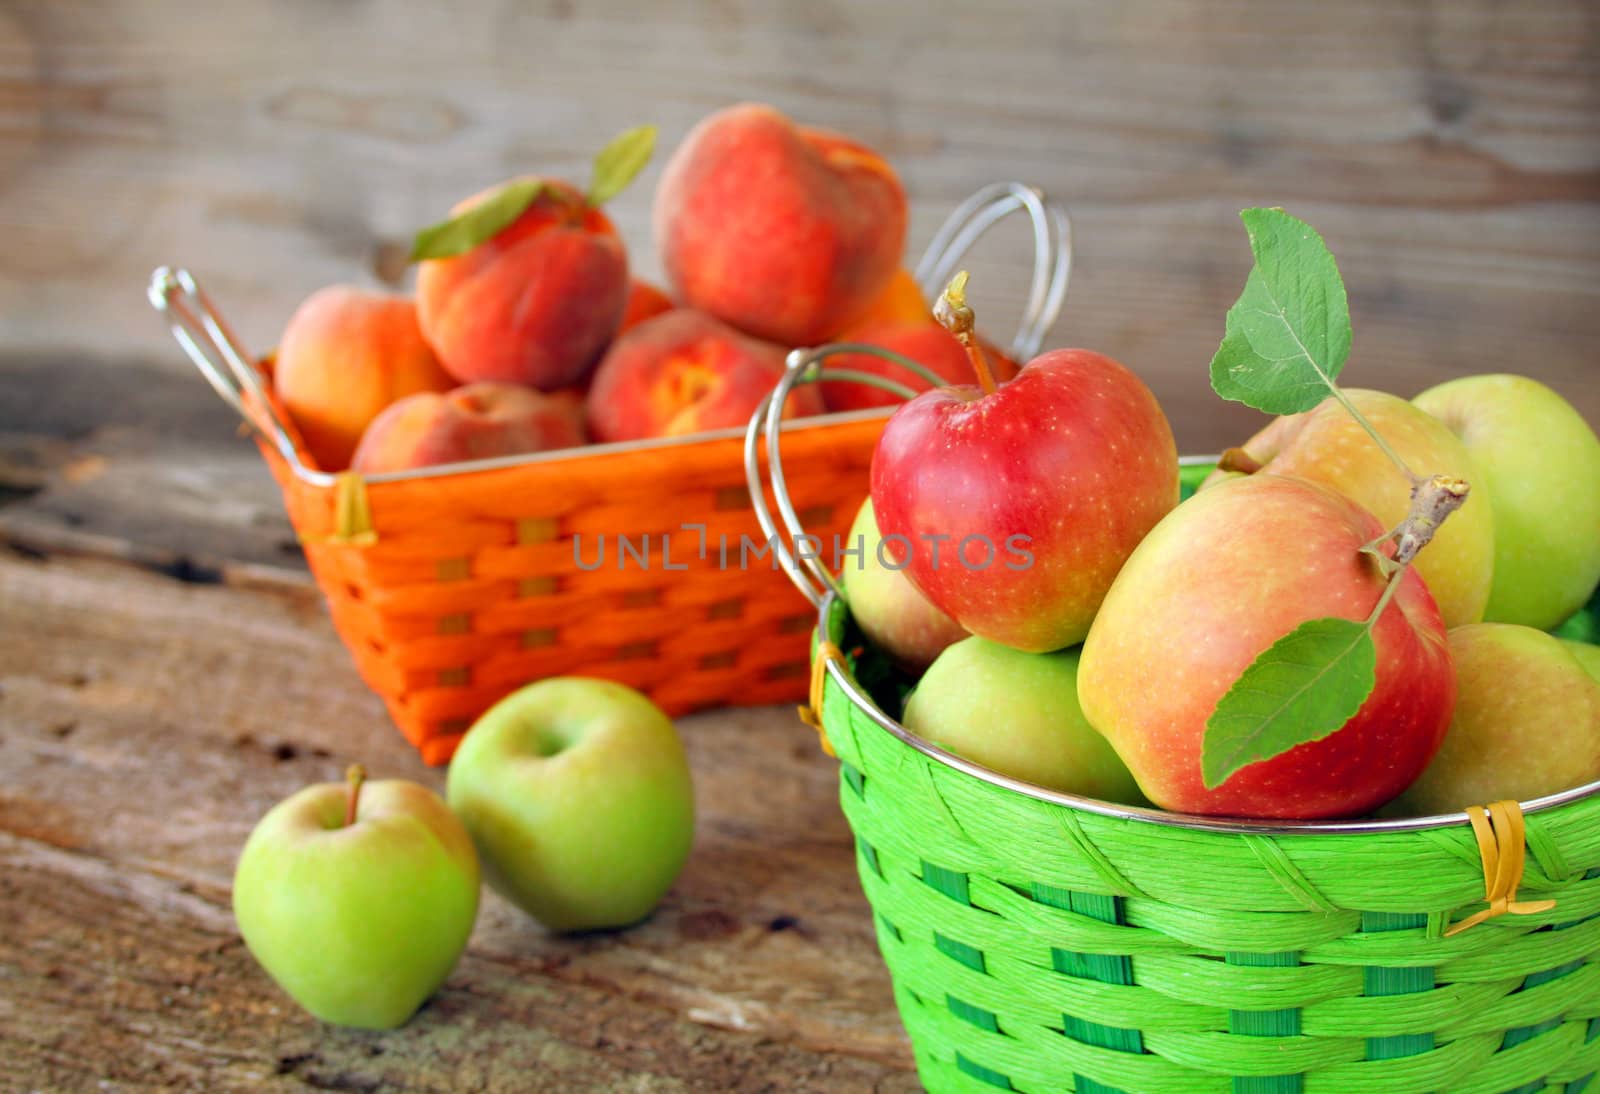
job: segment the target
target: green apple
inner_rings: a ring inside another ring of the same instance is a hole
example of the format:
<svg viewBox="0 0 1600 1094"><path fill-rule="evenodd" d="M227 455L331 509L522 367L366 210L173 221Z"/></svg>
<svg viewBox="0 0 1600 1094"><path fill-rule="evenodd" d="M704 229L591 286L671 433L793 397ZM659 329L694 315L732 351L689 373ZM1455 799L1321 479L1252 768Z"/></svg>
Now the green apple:
<svg viewBox="0 0 1600 1094"><path fill-rule="evenodd" d="M925 740L990 769L1045 788L1114 802L1143 803L1130 771L1110 745L1086 720L1077 702L1078 648L1049 653L1027 653L976 636L952 644L935 660L912 693L904 713L904 725Z"/></svg>
<svg viewBox="0 0 1600 1094"><path fill-rule="evenodd" d="M1439 751L1414 784L1400 796L1398 812L1413 815L1448 813L1505 799L1526 801L1600 779L1600 682L1589 675L1564 642L1544 632L1514 624L1487 623L1455 628L1448 635L1457 684L1457 699L1453 718Z"/></svg>
<svg viewBox="0 0 1600 1094"><path fill-rule="evenodd" d="M1587 672L1598 681L1600 681L1600 647L1589 643L1563 639L1563 645Z"/></svg>
<svg viewBox="0 0 1600 1094"><path fill-rule="evenodd" d="M465 949L479 905L479 864L469 835L441 799L426 787L402 779L364 783L360 768L353 768L349 784L312 785L281 802L263 817L244 845L234 876L232 908L247 948L273 979L308 1012L328 1023L371 1029L399 1027L443 983Z"/></svg>
<svg viewBox="0 0 1600 1094"><path fill-rule="evenodd" d="M1365 508L1388 530L1408 516L1412 483L1341 404L1331 397L1309 412L1277 418L1242 446L1248 469L1308 479L1329 487ZM1481 621L1489 596L1494 564L1494 524L1489 502L1475 488L1464 506L1441 525L1431 543L1417 556L1415 567L1434 599L1447 627ZM1414 473L1423 475L1444 474L1462 478L1477 486L1480 476L1464 444L1444 424L1408 401L1379 391L1348 389L1344 393ZM1220 471L1207 480L1208 486L1227 474Z"/></svg>
<svg viewBox="0 0 1600 1094"><path fill-rule="evenodd" d="M1447 382L1419 394L1413 402L1456 431L1473 457L1490 501L1495 530L1495 572L1484 619L1550 629L1581 607L1600 582L1600 439L1570 404L1544 384L1516 375L1476 375Z"/></svg>
<svg viewBox="0 0 1600 1094"><path fill-rule="evenodd" d="M680 873L691 847L694 824L693 790L685 752L669 718L643 695L620 683L581 677L543 679L506 697L479 718L462 740L448 771L447 797L479 848L488 883L554 932L626 926L647 917Z"/></svg>
<svg viewBox="0 0 1600 1094"><path fill-rule="evenodd" d="M859 557L853 554L842 559L841 575L852 614L865 636L903 669L920 674L947 647L969 633L953 619L926 599L905 573L906 550L894 542L883 544L869 496L863 503L851 527L846 545L850 550L860 549Z"/></svg>

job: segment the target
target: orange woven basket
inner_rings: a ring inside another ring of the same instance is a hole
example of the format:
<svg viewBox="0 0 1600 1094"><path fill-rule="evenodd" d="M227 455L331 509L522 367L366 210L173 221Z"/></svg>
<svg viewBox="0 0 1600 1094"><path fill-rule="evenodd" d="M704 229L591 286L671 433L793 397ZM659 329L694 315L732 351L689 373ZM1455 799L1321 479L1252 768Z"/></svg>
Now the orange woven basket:
<svg viewBox="0 0 1600 1094"><path fill-rule="evenodd" d="M743 430L581 448L372 476L318 471L266 381L265 370L241 345L191 274L162 268L152 276L150 300L168 318L178 342L220 394L253 428L337 629L367 685L382 697L398 727L431 765L446 762L472 721L502 696L535 679L574 672L613 679L638 687L672 715L712 706L761 704L802 698L808 689L811 612L793 597L790 582L754 517L746 484ZM1032 219L1035 245L1033 286L1011 353L1021 361L1033 356L1060 308L1070 267L1070 225L1063 211L1032 187L1003 182L977 192L952 214L918 265L917 280L930 294L948 278L964 253L996 220L1020 210ZM788 491L805 525L829 543L844 536L867 489L871 456L888 410L802 418L784 425Z"/></svg>

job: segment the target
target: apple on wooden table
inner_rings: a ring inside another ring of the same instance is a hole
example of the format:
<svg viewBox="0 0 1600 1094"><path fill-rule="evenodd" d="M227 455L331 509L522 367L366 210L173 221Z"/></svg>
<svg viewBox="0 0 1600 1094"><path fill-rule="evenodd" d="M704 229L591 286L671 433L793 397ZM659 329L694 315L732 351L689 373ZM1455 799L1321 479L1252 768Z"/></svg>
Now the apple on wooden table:
<svg viewBox="0 0 1600 1094"><path fill-rule="evenodd" d="M233 910L247 948L268 973L297 1003L326 1023L385 1030L403 1024L444 981L467 945L479 903L479 862L464 826L435 793L414 782L387 779L363 784L364 773L353 767L348 785L332 783L310 786L273 807L253 830L238 860L233 887Z"/></svg>
<svg viewBox="0 0 1600 1094"><path fill-rule="evenodd" d="M670 720L642 694L617 682L581 677L556 677L531 684L505 698L480 717L464 737L449 767L447 797L480 851L486 878L493 887L552 931L623 927L646 917L680 873L692 844L694 815L692 783L683 748Z"/></svg>

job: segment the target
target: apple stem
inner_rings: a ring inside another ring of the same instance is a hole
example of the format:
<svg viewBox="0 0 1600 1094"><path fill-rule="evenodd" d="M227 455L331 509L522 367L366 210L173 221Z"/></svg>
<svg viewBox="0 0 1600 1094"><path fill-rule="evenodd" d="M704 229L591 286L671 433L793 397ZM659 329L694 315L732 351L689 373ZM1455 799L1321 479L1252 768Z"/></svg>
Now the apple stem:
<svg viewBox="0 0 1600 1094"><path fill-rule="evenodd" d="M344 826L348 827L355 824L361 788L366 778L366 772L363 766L358 763L349 766L346 773L346 778L348 785Z"/></svg>
<svg viewBox="0 0 1600 1094"><path fill-rule="evenodd" d="M1397 452L1363 414L1358 410L1345 393L1337 384L1330 381L1328 385L1334 397L1368 434L1385 454L1406 477L1414 490L1427 479L1413 472Z"/></svg>
<svg viewBox="0 0 1600 1094"><path fill-rule="evenodd" d="M972 364L978 380L986 394L992 394L998 389L985 353L975 334L975 314L966 302L965 290L969 275L967 270L961 270L955 274L935 304L933 310L934 318L960 342Z"/></svg>
<svg viewBox="0 0 1600 1094"><path fill-rule="evenodd" d="M1230 447L1221 454L1218 461L1218 469L1222 471L1254 474L1262 470L1264 465L1244 449L1240 447Z"/></svg>

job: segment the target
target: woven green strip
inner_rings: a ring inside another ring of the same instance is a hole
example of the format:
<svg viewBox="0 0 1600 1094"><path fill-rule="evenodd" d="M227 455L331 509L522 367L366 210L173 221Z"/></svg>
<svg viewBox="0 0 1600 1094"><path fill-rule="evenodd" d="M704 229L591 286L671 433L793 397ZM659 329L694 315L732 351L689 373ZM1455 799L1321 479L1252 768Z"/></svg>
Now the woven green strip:
<svg viewBox="0 0 1600 1094"><path fill-rule="evenodd" d="M1056 971L1075 978L1120 985L1134 984L1131 958L1127 955L1086 953L1051 947L1052 963ZM1031 894L1037 903L1083 915L1106 923L1121 924L1123 920L1122 900L1114 896L1065 890L1035 882ZM1064 1036L1087 1044L1133 1053L1143 1052L1142 1038L1138 1030L1102 1024L1070 1014L1062 1014ZM1120 1089L1103 1084L1089 1076L1074 1075L1074 1087L1078 1094L1122 1094Z"/></svg>
<svg viewBox="0 0 1600 1094"><path fill-rule="evenodd" d="M1230 1010L1228 1021L1229 1033L1243 1036L1266 1037L1297 1037L1302 1033L1300 1008L1281 1008L1272 1010ZM1276 1076L1236 1077L1233 1081L1233 1094L1300 1094L1303 1089L1303 1077L1297 1073ZM1228 952L1225 956L1225 964L1253 968L1275 968L1296 967L1300 965L1300 955L1295 952L1264 953Z"/></svg>
<svg viewBox="0 0 1600 1094"><path fill-rule="evenodd" d="M1373 997L1414 994L1433 990L1436 984L1435 969L1430 966L1393 967L1368 965L1365 969L1364 996ZM1368 1038L1366 1058L1370 1060L1384 1060L1405 1058L1431 1051L1435 1048L1435 1033L1430 1031ZM1426 929L1428 922L1427 914L1368 912L1362 915L1361 931L1364 935L1405 930Z"/></svg>
<svg viewBox="0 0 1600 1094"><path fill-rule="evenodd" d="M1555 1028L1561 1024L1561 1018L1553 1017L1537 1023L1508 1030L1502 1042L1502 1049L1513 1048ZM1587 963L1582 960L1574 960L1552 969L1533 973L1524 979L1522 991L1556 980L1576 972ZM1534 1080L1507 1094L1538 1094L1544 1085L1542 1080ZM1557 925L1550 929L1557 931L1565 930L1578 926L1593 916L1584 919ZM1600 876L1600 870L1592 870L1585 874L1586 880ZM1546 850L1547 857L1553 853Z"/></svg>

